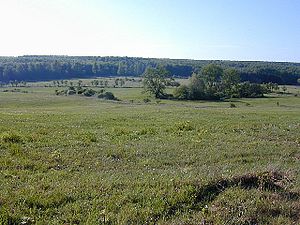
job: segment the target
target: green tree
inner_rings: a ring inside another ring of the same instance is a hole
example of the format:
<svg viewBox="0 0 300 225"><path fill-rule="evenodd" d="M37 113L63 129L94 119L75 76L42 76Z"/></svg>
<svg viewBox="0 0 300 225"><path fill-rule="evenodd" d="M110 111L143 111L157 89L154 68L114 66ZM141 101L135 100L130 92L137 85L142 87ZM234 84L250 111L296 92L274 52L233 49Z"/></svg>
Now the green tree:
<svg viewBox="0 0 300 225"><path fill-rule="evenodd" d="M189 98L191 99L200 100L198 99L203 99L205 95L205 89L206 89L204 80L203 79L199 74L193 73L192 77L190 78L190 82L189 87L188 85L190 91L188 92L190 93Z"/></svg>
<svg viewBox="0 0 300 225"><path fill-rule="evenodd" d="M245 97L246 98L252 98L263 97L264 94L268 92L266 88L263 85L254 83L246 82L245 82L238 84L237 87L238 96L237 97L241 98Z"/></svg>
<svg viewBox="0 0 300 225"><path fill-rule="evenodd" d="M225 69L222 77L222 83L223 83L227 86L234 85L238 84L240 81L240 76L239 72L235 69L231 68L227 68L229 69Z"/></svg>
<svg viewBox="0 0 300 225"><path fill-rule="evenodd" d="M213 86L216 82L220 81L221 78L223 74L223 69L219 66L214 64L210 64L202 68L201 73L202 75L209 87Z"/></svg>
<svg viewBox="0 0 300 225"><path fill-rule="evenodd" d="M169 72L167 71L165 67L161 66L156 67L158 68L147 68L147 69L143 76L144 79L143 82L144 87L147 92L154 95L156 99L157 98L161 98L166 95L165 94L164 91L166 87L167 80L169 76Z"/></svg>
<svg viewBox="0 0 300 225"><path fill-rule="evenodd" d="M230 68L224 70L221 80L222 84L222 89L225 94L226 97L231 97L237 92L236 89L236 85L240 83L240 76L239 72L236 69Z"/></svg>
<svg viewBox="0 0 300 225"><path fill-rule="evenodd" d="M177 99L181 100L185 100L190 99L190 90L188 86L184 85L180 85L179 87L175 89L174 93L174 97Z"/></svg>

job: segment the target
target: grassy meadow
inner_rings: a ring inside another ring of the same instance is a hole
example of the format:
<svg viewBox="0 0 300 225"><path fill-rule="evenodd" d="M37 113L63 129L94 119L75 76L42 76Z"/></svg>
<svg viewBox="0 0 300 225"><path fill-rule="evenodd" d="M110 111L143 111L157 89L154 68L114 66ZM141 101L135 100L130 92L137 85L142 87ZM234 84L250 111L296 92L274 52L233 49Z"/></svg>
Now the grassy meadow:
<svg viewBox="0 0 300 225"><path fill-rule="evenodd" d="M0 88L0 224L183 224L187 225L212 224L250 224L280 224L291 225L300 223L300 105L299 88L290 86L288 91L294 94L274 95L259 99L239 99L224 102L155 100L145 103L144 99L149 97L139 87L131 88L106 88L122 101L109 101L79 96L56 96L53 91L60 88L39 86L20 88L23 92L3 92L4 88Z"/></svg>

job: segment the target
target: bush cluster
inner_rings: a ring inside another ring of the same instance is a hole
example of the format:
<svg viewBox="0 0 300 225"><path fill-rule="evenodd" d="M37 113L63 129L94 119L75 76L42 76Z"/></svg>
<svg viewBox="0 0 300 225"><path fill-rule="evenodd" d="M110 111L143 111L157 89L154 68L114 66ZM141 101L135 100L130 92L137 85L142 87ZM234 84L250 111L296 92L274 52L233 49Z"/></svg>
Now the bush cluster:
<svg viewBox="0 0 300 225"><path fill-rule="evenodd" d="M108 100L118 100L114 95L112 92L107 92L103 89L102 89L99 91L89 88L83 88L79 86L77 87L68 87L67 89L61 90L55 90L55 94L58 95L81 95L87 97L91 97L96 96L99 98L105 99Z"/></svg>
<svg viewBox="0 0 300 225"><path fill-rule="evenodd" d="M228 69L224 70L220 67L216 65L210 64L202 69L199 73L194 73L190 79L190 83L187 85L182 85L177 88L174 93L174 98L184 100L221 100L227 98L248 98L263 97L264 94L270 92L270 89L265 85L255 83L245 82L240 83L240 76L238 72L234 69Z"/></svg>

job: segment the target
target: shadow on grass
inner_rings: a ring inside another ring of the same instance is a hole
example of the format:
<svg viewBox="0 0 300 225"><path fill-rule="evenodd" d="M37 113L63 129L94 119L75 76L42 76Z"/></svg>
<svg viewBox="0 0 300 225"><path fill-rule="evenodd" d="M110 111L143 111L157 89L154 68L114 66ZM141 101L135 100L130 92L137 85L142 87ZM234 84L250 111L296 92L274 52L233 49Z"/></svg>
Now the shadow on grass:
<svg viewBox="0 0 300 225"><path fill-rule="evenodd" d="M267 171L268 172L259 173L247 174L226 179L221 179L210 182L206 185L200 186L196 189L196 193L194 193L196 197L194 201L192 210L200 211L207 205L214 201L217 197L228 189L233 187L237 187L248 190L252 189L256 189L264 191L268 191L273 192L285 199L295 201L300 201L300 193L287 191L285 187L290 181L284 173L279 172ZM167 216L172 216L176 214L182 207L182 205L176 205L171 207L168 211ZM300 217L297 213L294 213L289 216L294 221L299 221Z"/></svg>

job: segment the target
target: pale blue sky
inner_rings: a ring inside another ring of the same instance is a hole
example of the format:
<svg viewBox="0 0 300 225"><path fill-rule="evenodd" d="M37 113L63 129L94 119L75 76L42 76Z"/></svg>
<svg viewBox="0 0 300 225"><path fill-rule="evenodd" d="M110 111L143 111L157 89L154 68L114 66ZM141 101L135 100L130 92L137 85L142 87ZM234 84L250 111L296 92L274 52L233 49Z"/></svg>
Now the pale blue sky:
<svg viewBox="0 0 300 225"><path fill-rule="evenodd" d="M0 55L49 54L69 55L132 56L170 58L211 59L244 60L287 61L300 62L300 0L294 0L145 0L0 0L0 19L1 23L0 46Z"/></svg>

